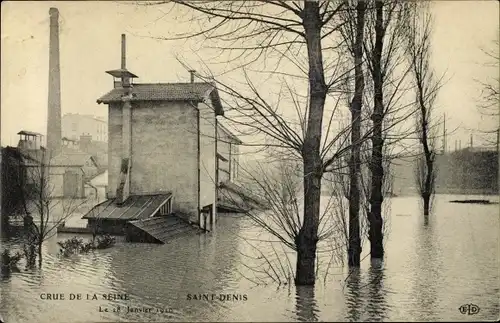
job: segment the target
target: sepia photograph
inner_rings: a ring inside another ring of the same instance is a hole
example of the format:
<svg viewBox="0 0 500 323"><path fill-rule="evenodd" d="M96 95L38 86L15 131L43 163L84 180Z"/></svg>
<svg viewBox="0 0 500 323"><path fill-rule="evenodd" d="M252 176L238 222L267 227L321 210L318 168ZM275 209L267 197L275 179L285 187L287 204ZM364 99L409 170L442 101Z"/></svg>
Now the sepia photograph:
<svg viewBox="0 0 500 323"><path fill-rule="evenodd" d="M36 1L1 1L0 189L0 323L215 322L497 322L500 318L500 0L293 0Z"/></svg>

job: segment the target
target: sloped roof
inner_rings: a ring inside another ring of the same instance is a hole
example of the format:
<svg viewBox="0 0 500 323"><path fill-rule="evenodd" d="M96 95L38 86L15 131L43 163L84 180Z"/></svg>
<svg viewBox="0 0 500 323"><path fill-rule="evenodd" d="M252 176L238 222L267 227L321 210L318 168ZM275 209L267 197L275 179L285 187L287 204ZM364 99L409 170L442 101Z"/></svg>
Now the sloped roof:
<svg viewBox="0 0 500 323"><path fill-rule="evenodd" d="M145 195L134 195L129 197L123 204L119 205L116 204L114 199L111 199L97 205L81 218L83 219L91 219L95 218L102 219L125 220L134 220L147 218L154 214L164 204L171 198L172 194L170 193L163 193L165 194Z"/></svg>
<svg viewBox="0 0 500 323"><path fill-rule="evenodd" d="M95 156L101 154L107 154L108 148L108 144L107 142L92 140L85 145L85 152L86 152Z"/></svg>
<svg viewBox="0 0 500 323"><path fill-rule="evenodd" d="M108 143L99 141L91 140L93 141L91 141L85 145L85 153L87 153L93 156L97 162L99 168L106 169L107 169L108 163Z"/></svg>
<svg viewBox="0 0 500 323"><path fill-rule="evenodd" d="M67 154L69 153L64 153L52 158L52 159L50 163L51 166L66 166L79 167L84 166L89 159L92 159L97 168L97 165L95 161L91 155L90 154L80 153L75 153Z"/></svg>
<svg viewBox="0 0 500 323"><path fill-rule="evenodd" d="M213 84L204 82L202 83L196 83L144 83L134 84L130 89L119 88L115 88L97 100L97 103L104 103L121 102L122 98L126 93L126 91L131 90L132 97L131 101L196 101L201 102L209 93L213 105L218 115L223 115L223 110L217 90Z"/></svg>
<svg viewBox="0 0 500 323"><path fill-rule="evenodd" d="M62 145L62 154L66 154L70 155L75 154L82 154L91 156L99 169L107 169L108 158L107 149L108 144L105 142L96 141L92 141L85 145L85 152L75 147L67 146Z"/></svg>
<svg viewBox="0 0 500 323"><path fill-rule="evenodd" d="M61 145L61 154L86 154L86 153L82 151L75 147L72 147L63 145L62 147Z"/></svg>
<svg viewBox="0 0 500 323"><path fill-rule="evenodd" d="M39 161L33 154L29 154L25 151L24 151L17 147L8 146L6 147L2 147L2 153L5 153L5 157L11 157L18 161L27 162L33 162L38 163Z"/></svg>
<svg viewBox="0 0 500 323"><path fill-rule="evenodd" d="M195 233L200 230L192 226L186 221L174 215L167 215L165 216L158 216L135 220L128 223L145 232L159 242L166 243L177 237L184 235L187 233Z"/></svg>
<svg viewBox="0 0 500 323"><path fill-rule="evenodd" d="M216 156L221 160L225 162L226 162L229 160L226 158L218 152L217 152Z"/></svg>
<svg viewBox="0 0 500 323"><path fill-rule="evenodd" d="M42 134L35 132L23 130L22 130L17 133L19 135L39 136L42 136Z"/></svg>
<svg viewBox="0 0 500 323"><path fill-rule="evenodd" d="M99 116L91 115L87 114L71 113L67 113L62 116L63 119L71 118L82 119L90 119L96 121L103 122L101 123L106 123L106 121L103 117Z"/></svg>
<svg viewBox="0 0 500 323"><path fill-rule="evenodd" d="M225 126L219 121L217 124L221 131L222 130L225 134L226 136L235 143L238 144L242 144L243 142L235 135Z"/></svg>
<svg viewBox="0 0 500 323"><path fill-rule="evenodd" d="M240 196L244 201L253 202L251 203L260 206L266 206L269 204L264 199L253 193L248 189L245 188L230 181L225 181L220 183L219 184L219 196L222 197L226 196L228 197L230 196L229 192L233 192Z"/></svg>

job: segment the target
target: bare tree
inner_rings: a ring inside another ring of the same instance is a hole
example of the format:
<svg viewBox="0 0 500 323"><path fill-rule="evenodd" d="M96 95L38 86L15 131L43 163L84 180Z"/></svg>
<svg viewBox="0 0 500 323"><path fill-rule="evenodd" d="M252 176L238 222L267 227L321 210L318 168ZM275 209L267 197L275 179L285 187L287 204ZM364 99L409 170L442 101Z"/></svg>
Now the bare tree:
<svg viewBox="0 0 500 323"><path fill-rule="evenodd" d="M23 214L24 214L24 205L21 199L21 194L18 183L25 180L24 171L21 162L21 156L17 148L10 147L2 148L2 161L1 165L2 187L1 195L2 194L1 202L2 204L2 233L7 233L9 230L9 218ZM4 189L8 187L10 189Z"/></svg>
<svg viewBox="0 0 500 323"><path fill-rule="evenodd" d="M251 233L251 237L244 237L245 242L252 247L247 253L242 253L245 257L254 259L252 266L243 264L251 273L241 275L257 284L266 284L266 279L283 286L289 284L296 274L296 269L291 266L297 252L296 239L304 220L302 209L303 205L303 195L302 191L303 177L300 159L283 159L282 154L278 152L279 160L259 162L252 167L241 167L242 181L246 187L250 188L255 198L250 199L225 192L224 197L226 201L231 201L239 206L246 203L240 199L247 199L249 207L244 215L252 220L256 227L248 228ZM319 219L317 257L315 277L317 278L321 262L328 262L323 271L326 278L332 263L339 261L346 255L337 251L344 250L342 226L334 218L335 201L330 198L327 203L323 203ZM275 246L275 244L281 245L281 249ZM250 279L250 274L255 276Z"/></svg>
<svg viewBox="0 0 500 323"><path fill-rule="evenodd" d="M398 47L398 42L403 40L407 20L411 15L411 3L398 0L373 0L374 10L370 10L367 15L367 31L364 44L367 58L367 65L373 85L373 108L371 118L373 126L371 139L372 143L370 162L371 181L370 200L370 211L368 215L369 229L369 238L371 246L370 254L372 259L383 259L384 254L383 239L383 224L382 207L384 199L384 142L386 138L383 134L396 124L394 115L388 119L389 113L395 113L389 110L394 99L405 91L399 91L407 72L403 71L396 81L391 77L402 60L401 53ZM393 93L387 93L390 87Z"/></svg>
<svg viewBox="0 0 500 323"><path fill-rule="evenodd" d="M102 218L97 215L100 210L99 206L100 202L98 188L90 183L90 181L85 184L87 185L94 190L95 195L93 199L92 198L88 199L93 202L93 207L89 210L88 214L92 215L92 216L97 218L93 221L95 221L95 225L90 226L90 230L92 235L92 239L91 241L92 245L95 245L97 237L101 235L102 235ZM88 223L86 227L89 227Z"/></svg>
<svg viewBox="0 0 500 323"><path fill-rule="evenodd" d="M487 81L481 83L483 87L483 103L481 106L481 114L488 116L492 116L498 119L500 118L500 80L497 72L497 76ZM496 150L497 151L498 167L497 177L498 181L497 189L500 193L500 125L494 129L483 131L487 137L487 142L495 142ZM500 59L500 51L498 37L494 42L497 51L485 51L485 54L492 59L491 67L495 68L496 72L498 71ZM496 135L496 140L491 140L490 137L494 132ZM499 119L498 121L499 125L500 121Z"/></svg>
<svg viewBox="0 0 500 323"><path fill-rule="evenodd" d="M441 85L441 81L435 77L430 61L431 47L432 17L427 4L417 4L416 13L409 22L407 42L407 55L411 68L412 77L415 87L415 104L418 108L416 127L416 132L419 138L421 154L416 159L416 183L423 201L423 208L424 216L428 216L431 208L432 197L435 192L436 166L435 162L436 156L436 145L435 141L437 128L433 113L436 98Z"/></svg>
<svg viewBox="0 0 500 323"><path fill-rule="evenodd" d="M494 127L488 126L482 127L478 129L481 137L488 145L495 145L498 152L500 149L500 126L498 126L500 115L500 80L498 76L498 72L500 59L499 53L500 53L499 41L497 37L492 43L494 49L483 49L482 52L489 62L483 65L494 70L495 76L488 79L477 80L482 89L480 98L479 99L480 103L478 107L478 110L480 114L488 119L496 118L497 125L493 126Z"/></svg>
<svg viewBox="0 0 500 323"><path fill-rule="evenodd" d="M350 214L349 206L351 193L350 188L351 179L350 174L345 171L349 169L350 159L347 155L335 162L335 169L331 174L332 176L328 178L327 185L331 186L332 197L333 201L333 216L334 226L340 229L335 230L335 242L336 249L342 247L348 253L350 241L348 232L350 224L349 220ZM371 146L369 141L364 141L361 145L360 153L359 176L359 192L360 204L359 214L360 246L363 246L366 237L369 239L369 226L368 219L370 211L371 181L370 161L371 157ZM385 172L383 180L383 192L391 192L393 179L390 169L393 158L390 151L395 147L390 145L384 145L384 153L383 165ZM382 235L387 236L389 232L389 223L390 203L383 203L383 210L382 214L383 220Z"/></svg>
<svg viewBox="0 0 500 323"><path fill-rule="evenodd" d="M260 134L274 139L273 145L290 151L302 161L303 220L295 233L294 244L297 254L295 284L300 285L312 285L315 281L316 250L319 237L321 182L324 172L329 170L337 158L349 150L349 146L338 142L339 135L332 136L330 126L334 115L325 118L325 104L329 93L334 94L339 83L345 78L343 57L335 51L337 45L331 36L335 34L342 23L337 21L338 14L345 6L345 1L320 1L290 2L270 1L171 1L180 7L189 9L193 14L190 21L196 21L201 26L200 31L177 36L181 38L203 37L212 44L223 43L216 47L221 51L238 52L245 63L237 66L244 74L244 81L250 90L248 94L235 90L235 86L226 85L218 81L219 90L233 99L231 103L227 102L229 119L236 125L246 129L248 134ZM272 72L283 77L281 84L285 90L277 94L278 102L273 102L257 90L256 84L251 81L247 68L251 62L262 61L267 56L275 58L276 67ZM280 96L287 92L289 106L296 110L298 121L292 121L279 112ZM282 72L278 69L284 58L300 73ZM308 93L302 94L295 90L292 80L300 80L307 85ZM329 111L335 110L339 102L338 98Z"/></svg>
<svg viewBox="0 0 500 323"><path fill-rule="evenodd" d="M482 92L482 100L483 102L480 106L480 112L487 116L498 116L499 114L500 93L499 89L500 85L500 81L498 75L488 80L480 81L483 89ZM500 60L499 53L499 41L497 38L493 43L496 50L483 50L483 53L492 61L486 65L492 67L498 70Z"/></svg>
<svg viewBox="0 0 500 323"><path fill-rule="evenodd" d="M348 197L349 203L349 233L348 266L360 266L361 245L359 212L360 214L360 192L359 181L361 162L360 156L361 142L360 144L362 116L361 112L363 103L364 84L364 80L363 59L364 61L363 46L366 9L367 5L365 0L356 0L346 4L347 8L355 7L355 15L349 10L344 10L344 16L346 20L343 28L341 28L341 33L353 58L354 64L354 94L350 104L352 128L351 135L351 155L349 165L349 171L350 185Z"/></svg>
<svg viewBox="0 0 500 323"><path fill-rule="evenodd" d="M57 227L64 223L64 221L76 212L86 203L86 199L72 198L56 198L53 193L55 187L50 178L50 156L45 150L41 150L41 155L35 160L21 161L26 171L26 182L18 181L18 184L21 190L21 196L24 212L25 225L28 230L27 243L24 248L29 262L34 261L34 254L35 248L37 253L39 266L42 267L42 249L43 243L52 237L57 233Z"/></svg>

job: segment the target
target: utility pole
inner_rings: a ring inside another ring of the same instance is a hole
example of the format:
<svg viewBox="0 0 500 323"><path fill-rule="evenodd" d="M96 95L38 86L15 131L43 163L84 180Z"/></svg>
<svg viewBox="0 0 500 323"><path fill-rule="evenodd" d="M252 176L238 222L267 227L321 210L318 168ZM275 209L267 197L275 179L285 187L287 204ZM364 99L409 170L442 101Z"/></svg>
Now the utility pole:
<svg viewBox="0 0 500 323"><path fill-rule="evenodd" d="M443 117L444 121L443 122L443 155L446 154L447 143L446 139L446 114L444 114Z"/></svg>

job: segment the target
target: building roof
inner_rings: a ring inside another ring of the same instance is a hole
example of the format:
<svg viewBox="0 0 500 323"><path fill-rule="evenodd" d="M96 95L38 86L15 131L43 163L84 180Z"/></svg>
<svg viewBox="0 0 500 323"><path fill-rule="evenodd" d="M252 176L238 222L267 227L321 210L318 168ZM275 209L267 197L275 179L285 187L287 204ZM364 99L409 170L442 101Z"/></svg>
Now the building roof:
<svg viewBox="0 0 500 323"><path fill-rule="evenodd" d="M146 233L159 242L166 243L177 237L184 235L187 233L194 233L200 230L192 226L186 221L174 215L167 215L165 216L157 216L131 221L130 224Z"/></svg>
<svg viewBox="0 0 500 323"><path fill-rule="evenodd" d="M68 154L63 152L63 153L58 155L51 159L50 165L53 166L61 166L76 167L80 167L84 166L89 159L91 159L97 167L97 164L95 160L90 154L82 153L72 153Z"/></svg>
<svg viewBox="0 0 500 323"><path fill-rule="evenodd" d="M225 162L226 162L229 160L226 158L218 152L217 152L216 156L221 160Z"/></svg>
<svg viewBox="0 0 500 323"><path fill-rule="evenodd" d="M62 116L63 119L72 118L82 118L91 119L95 121L98 121L102 123L107 123L107 122L103 117L99 116L85 114L73 113L67 113Z"/></svg>
<svg viewBox="0 0 500 323"><path fill-rule="evenodd" d="M42 136L42 134L35 132L23 130L22 130L16 134L20 135L37 136Z"/></svg>
<svg viewBox="0 0 500 323"><path fill-rule="evenodd" d="M37 156L31 152L31 155L29 151L27 152L17 147L8 146L6 147L2 147L2 153L6 153L6 157L10 157L14 158L18 161L27 162L38 164L40 160L36 158Z"/></svg>
<svg viewBox="0 0 500 323"><path fill-rule="evenodd" d="M116 78L126 77L133 78L138 78L138 76L137 76L126 69L118 69L114 70L110 70L105 72Z"/></svg>
<svg viewBox="0 0 500 323"><path fill-rule="evenodd" d="M32 166L34 162L37 165L43 161L47 162L49 158L49 155L48 155L43 147L40 148L42 149L31 149L17 148L22 157L25 162L31 163Z"/></svg>
<svg viewBox="0 0 500 323"><path fill-rule="evenodd" d="M164 194L144 195L132 195L122 204L118 206L113 198L97 205L90 210L87 214L82 217L82 219L103 219L126 220L135 220L147 218L151 216L155 213L171 198L172 194L170 193L162 193Z"/></svg>
<svg viewBox="0 0 500 323"><path fill-rule="evenodd" d="M97 103L105 103L105 104L122 101L122 97L126 94L126 91L131 90L131 101L194 101L201 102L209 95L217 115L223 115L223 108L217 91L214 85L210 83L198 83L177 83L135 84L130 88L126 89L122 88L115 88L97 100Z"/></svg>
<svg viewBox="0 0 500 323"><path fill-rule="evenodd" d="M86 154L92 156L98 168L103 169L107 169L108 157L107 151L108 143L97 141L91 141L85 145L85 151L78 149L74 147L62 145L62 154Z"/></svg>
<svg viewBox="0 0 500 323"><path fill-rule="evenodd" d="M217 123L220 128L232 142L238 144L242 144L243 142L220 122Z"/></svg>

